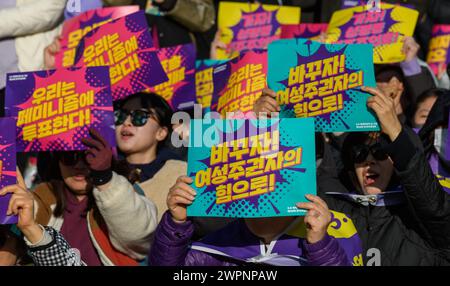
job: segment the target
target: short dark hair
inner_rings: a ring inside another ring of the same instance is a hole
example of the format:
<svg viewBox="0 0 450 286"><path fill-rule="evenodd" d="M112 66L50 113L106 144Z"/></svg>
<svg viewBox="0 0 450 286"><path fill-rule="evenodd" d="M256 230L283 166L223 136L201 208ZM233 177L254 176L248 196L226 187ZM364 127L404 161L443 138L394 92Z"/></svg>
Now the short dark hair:
<svg viewBox="0 0 450 286"><path fill-rule="evenodd" d="M164 141L158 143L158 148L159 148L167 144L173 129L171 121L173 113L173 110L164 98L155 93L148 93L140 92L132 95L122 100L115 102L114 107L115 110L121 108L129 101L133 99L139 99L141 107L150 111L154 111L154 115L155 115L158 122L162 127L166 127L168 131L168 135Z"/></svg>

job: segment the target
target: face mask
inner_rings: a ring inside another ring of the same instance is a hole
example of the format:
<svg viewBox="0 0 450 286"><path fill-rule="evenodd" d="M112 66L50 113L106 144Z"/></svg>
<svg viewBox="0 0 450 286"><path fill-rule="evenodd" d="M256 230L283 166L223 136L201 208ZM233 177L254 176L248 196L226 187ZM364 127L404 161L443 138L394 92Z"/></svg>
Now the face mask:
<svg viewBox="0 0 450 286"><path fill-rule="evenodd" d="M447 137L448 129L438 128L439 129L435 129L434 136L434 145L436 150L440 155L445 157L446 154L445 151L447 141Z"/></svg>

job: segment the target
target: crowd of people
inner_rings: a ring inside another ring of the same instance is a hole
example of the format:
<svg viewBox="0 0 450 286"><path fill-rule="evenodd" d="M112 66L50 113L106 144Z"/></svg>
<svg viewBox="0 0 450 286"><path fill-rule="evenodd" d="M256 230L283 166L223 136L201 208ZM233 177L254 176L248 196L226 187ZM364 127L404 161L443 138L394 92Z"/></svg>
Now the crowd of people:
<svg viewBox="0 0 450 286"><path fill-rule="evenodd" d="M82 266L121 265L176 266L230 266L256 263L295 266L395 266L402 265L425 266L450 265L450 196L444 188L447 178L437 176L436 161L445 172L450 172L450 163L436 137L448 128L450 97L449 73L444 68L436 77L424 60L433 24L444 24L449 21L450 5L445 1L431 0L394 1L388 3L407 2L421 13L414 37L404 39L403 49L406 59L401 64L375 65L377 87L362 87L370 96L366 105L377 116L381 132L316 133L317 194L306 195L308 202L296 204L298 208L306 210L305 216L254 218L241 219L188 217L186 209L194 201L197 194L187 173L186 152L171 145L173 110L162 97L154 93L136 93L114 104L116 149L110 147L107 141L93 128L83 142L87 151L37 153L37 172L30 183L26 177L30 154L18 154L17 184L1 188L0 195L12 194L6 214L19 216L17 225L3 225L0 229L0 265ZM60 49L58 36L64 19L72 17L71 0L0 0L0 109L3 117L6 73L54 68L54 56ZM145 15L159 48L190 43L195 43L198 59L214 58L216 49L224 48L218 36L216 20L219 0L152 0L164 16ZM336 0L261 0L262 4L298 6L302 8L302 22L328 22L333 11L338 10L344 1ZM266 87L252 108L257 117L275 116L280 110L275 92ZM133 0L82 1L79 12L103 6L139 5L140 9L146 9L147 1ZM357 233L353 238L331 236L330 223L336 219L345 221ZM303 235L290 235L297 230Z"/></svg>

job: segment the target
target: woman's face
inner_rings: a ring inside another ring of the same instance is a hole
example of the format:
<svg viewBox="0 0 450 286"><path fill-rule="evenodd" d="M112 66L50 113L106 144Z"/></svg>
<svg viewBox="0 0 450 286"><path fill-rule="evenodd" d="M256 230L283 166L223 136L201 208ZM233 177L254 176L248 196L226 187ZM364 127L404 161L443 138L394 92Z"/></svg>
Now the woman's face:
<svg viewBox="0 0 450 286"><path fill-rule="evenodd" d="M76 163L75 165L68 165L63 163L62 160L59 160L59 165L61 174L64 182L69 189L74 193L78 195L85 195L89 192L90 188L88 187L88 183L87 178L89 174L89 169L84 160L80 159Z"/></svg>
<svg viewBox="0 0 450 286"><path fill-rule="evenodd" d="M433 106L437 99L436 95L428 98L424 101L418 105L417 109L414 115L413 122L415 128L420 128L424 125Z"/></svg>
<svg viewBox="0 0 450 286"><path fill-rule="evenodd" d="M146 123L142 126L136 126L132 124L131 116L129 115L124 122L116 127L116 139L120 151L127 155L143 153L153 150L156 152L158 142L164 140L167 135L167 129L160 126L154 118L150 117L148 118ZM149 111L141 107L140 98L134 98L127 101L121 109L129 111L140 110Z"/></svg>
<svg viewBox="0 0 450 286"><path fill-rule="evenodd" d="M392 176L394 168L392 160L388 157L384 160L376 160L373 155L370 151L368 155L363 162L354 164L357 182L360 188L364 194L374 195L386 191Z"/></svg>

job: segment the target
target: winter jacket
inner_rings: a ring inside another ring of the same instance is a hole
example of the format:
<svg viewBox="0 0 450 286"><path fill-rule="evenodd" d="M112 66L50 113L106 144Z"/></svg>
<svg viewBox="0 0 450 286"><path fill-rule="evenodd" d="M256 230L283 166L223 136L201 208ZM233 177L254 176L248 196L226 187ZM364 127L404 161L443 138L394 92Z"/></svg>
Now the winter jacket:
<svg viewBox="0 0 450 286"><path fill-rule="evenodd" d="M104 265L137 265L144 260L150 247L151 237L157 225L157 210L153 202L135 192L132 186L127 179L113 172L113 177L110 183L110 188L101 192L94 187L93 193L95 200L96 207L89 211L87 215L88 223L88 228L92 241ZM54 217L53 211L56 205L56 198L49 183L43 183L37 187L33 193L35 200L35 212L36 222L45 226L50 226L59 231L64 221L64 217Z"/></svg>
<svg viewBox="0 0 450 286"><path fill-rule="evenodd" d="M362 240L364 253L363 258L365 265L380 265L384 266L397 265L413 266L422 265L450 265L450 196L444 192L432 172L423 151L419 139L413 131L404 127L400 134L395 141L383 146L394 163L395 173L403 192L388 192L378 195L367 196L352 194L326 194L326 192L347 192L341 190L343 186L331 172L328 176L325 169L321 169L321 178L318 182L319 195L324 198L330 208L347 214L353 221Z"/></svg>
<svg viewBox="0 0 450 286"><path fill-rule="evenodd" d="M182 224L178 224L173 221L169 212L166 212L156 230L154 243L149 254L149 265L156 266L231 266L244 265L250 263L258 263L282 266L298 266L302 265L319 266L326 265L333 266L348 266L358 262L360 255L360 242L351 222L345 215L334 213L333 218L337 225L330 224L328 234L319 242L312 244L307 243L305 239L306 229L300 218L293 222L286 232L277 237L267 247L253 234L249 230L243 220L236 220L224 228L207 236L199 242L195 242L190 246L191 239L194 229L192 222L188 221Z"/></svg>
<svg viewBox="0 0 450 286"><path fill-rule="evenodd" d="M17 0L15 8L6 9L0 10L0 39L5 38L15 38L15 46L18 59L18 65L19 71L31 71L43 69L43 60L44 62L43 52L46 47L53 42L54 38L59 34L60 30L59 24L62 22L64 9L66 5L66 0Z"/></svg>
<svg viewBox="0 0 450 286"><path fill-rule="evenodd" d="M61 234L52 227L44 227L44 234L43 240L47 240L43 243L38 243L37 245L33 245L25 239L27 243L28 247L28 254L31 258L35 266L87 266L81 259L80 253L75 249L71 248L70 246Z"/></svg>

